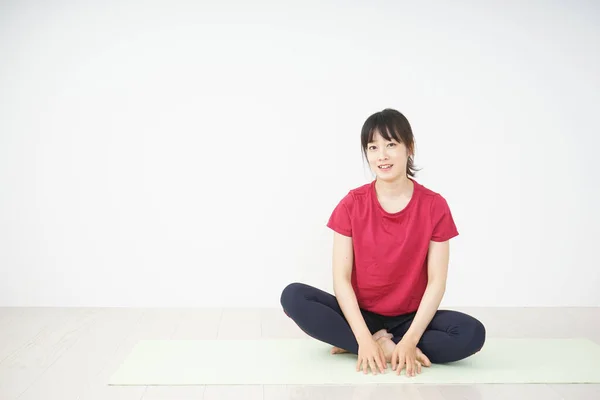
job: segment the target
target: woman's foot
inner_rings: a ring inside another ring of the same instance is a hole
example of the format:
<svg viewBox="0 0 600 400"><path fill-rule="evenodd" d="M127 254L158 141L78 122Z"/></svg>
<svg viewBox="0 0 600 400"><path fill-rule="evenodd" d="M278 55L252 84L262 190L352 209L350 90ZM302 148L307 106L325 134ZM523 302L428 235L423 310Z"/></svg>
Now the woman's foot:
<svg viewBox="0 0 600 400"><path fill-rule="evenodd" d="M380 345L383 350L386 362L391 362L391 358L396 345L391 339L394 336L389 335L392 337L386 337L388 336L378 338L376 342Z"/></svg>
<svg viewBox="0 0 600 400"><path fill-rule="evenodd" d="M391 343L392 334L388 333L385 329L381 329L372 335L373 339L377 341L383 338L387 338ZM334 346L331 350L331 354L337 354L349 352L347 350L339 348ZM391 354L390 352L389 359L391 359ZM392 350L393 352L393 347Z"/></svg>

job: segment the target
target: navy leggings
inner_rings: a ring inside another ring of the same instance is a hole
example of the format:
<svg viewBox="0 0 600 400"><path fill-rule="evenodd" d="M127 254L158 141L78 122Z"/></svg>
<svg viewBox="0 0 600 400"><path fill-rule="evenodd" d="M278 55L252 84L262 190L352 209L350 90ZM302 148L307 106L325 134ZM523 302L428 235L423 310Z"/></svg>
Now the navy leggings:
<svg viewBox="0 0 600 400"><path fill-rule="evenodd" d="M315 339L346 350L354 354L358 354L358 344L350 326L344 316L335 296L314 287L301 283L291 283L283 290L280 301L286 315L292 319L299 327L304 332ZM478 352L484 345L486 333L484 325L476 319L464 313L448 310L438 310L416 346L429 358L432 363L446 363L461 360ZM408 330L414 318L416 312L391 317L381 315L361 309L360 310L368 328L372 334L384 328L393 335L393 342L398 343Z"/></svg>

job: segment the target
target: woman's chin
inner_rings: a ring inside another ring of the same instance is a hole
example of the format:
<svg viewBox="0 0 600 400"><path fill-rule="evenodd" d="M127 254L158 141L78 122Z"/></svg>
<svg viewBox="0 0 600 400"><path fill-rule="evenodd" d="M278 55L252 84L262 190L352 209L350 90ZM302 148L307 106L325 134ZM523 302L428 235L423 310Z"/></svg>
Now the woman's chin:
<svg viewBox="0 0 600 400"><path fill-rule="evenodd" d="M397 174L379 173L375 175L377 175L378 179L385 181L394 181L400 178L400 176L401 175Z"/></svg>

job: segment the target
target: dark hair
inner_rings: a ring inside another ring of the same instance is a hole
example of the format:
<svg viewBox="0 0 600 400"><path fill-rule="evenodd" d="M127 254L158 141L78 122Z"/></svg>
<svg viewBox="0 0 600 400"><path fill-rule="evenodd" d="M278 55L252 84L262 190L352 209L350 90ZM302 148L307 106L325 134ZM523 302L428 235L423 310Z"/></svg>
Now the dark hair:
<svg viewBox="0 0 600 400"><path fill-rule="evenodd" d="M410 154L408 158L406 169L407 175L414 177L419 169L414 167L413 155L415 147L415 142L410 123L404 115L395 109L386 108L383 111L377 112L368 117L364 123L361 132L361 146L366 160L367 158L367 146L373 139L375 131L378 131L385 140L395 139L396 141L404 143Z"/></svg>

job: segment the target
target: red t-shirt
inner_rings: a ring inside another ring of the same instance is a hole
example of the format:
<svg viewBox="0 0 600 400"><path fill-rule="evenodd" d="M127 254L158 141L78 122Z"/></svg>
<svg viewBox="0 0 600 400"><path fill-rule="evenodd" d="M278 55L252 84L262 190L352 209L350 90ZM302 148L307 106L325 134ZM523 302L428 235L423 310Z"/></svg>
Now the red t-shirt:
<svg viewBox="0 0 600 400"><path fill-rule="evenodd" d="M417 310L427 285L427 260L430 241L442 242L459 235L446 199L410 178L414 183L414 192L407 206L397 213L387 213L378 201L375 189L375 180L350 191L335 208L327 224L328 227L341 234L353 238L354 258L351 282L360 308L386 316L395 316L412 312Z"/></svg>

